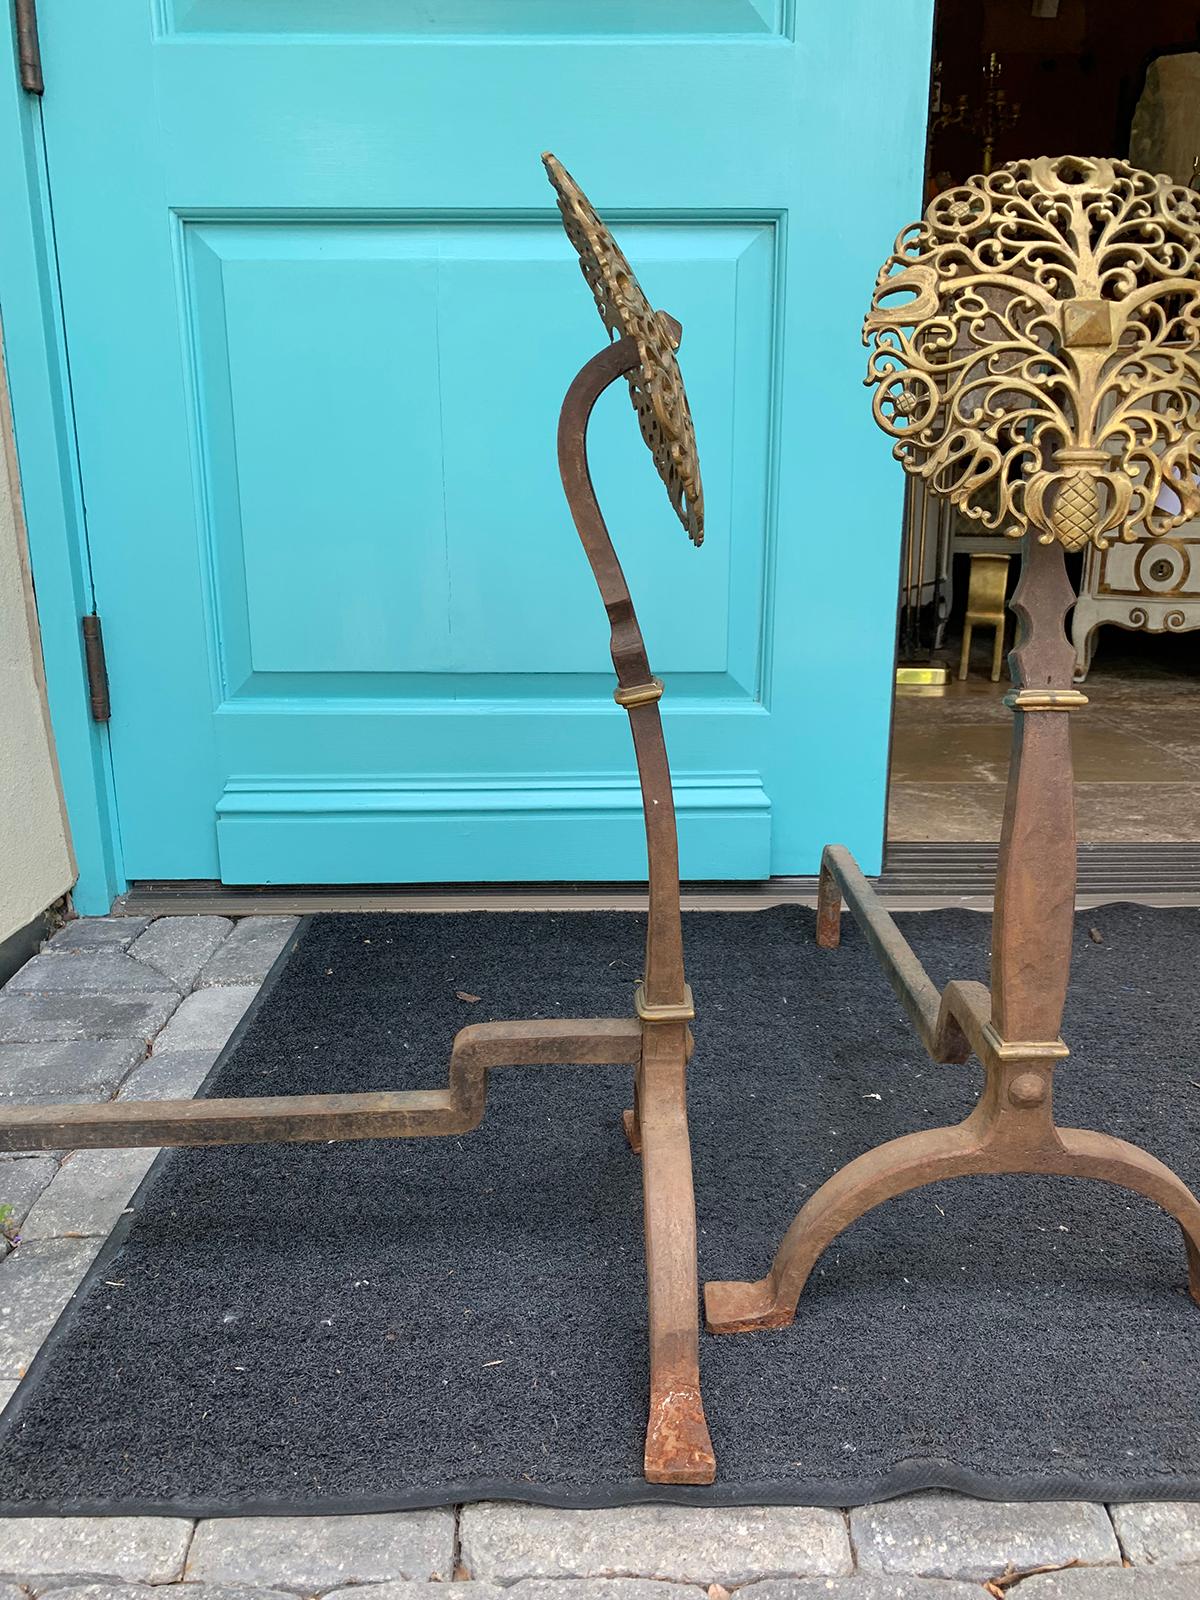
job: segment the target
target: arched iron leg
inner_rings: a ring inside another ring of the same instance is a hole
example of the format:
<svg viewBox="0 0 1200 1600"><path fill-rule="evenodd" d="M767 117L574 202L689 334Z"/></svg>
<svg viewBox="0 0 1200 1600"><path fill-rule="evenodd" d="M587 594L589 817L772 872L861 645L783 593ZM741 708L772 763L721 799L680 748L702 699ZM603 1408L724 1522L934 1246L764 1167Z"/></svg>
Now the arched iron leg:
<svg viewBox="0 0 1200 1600"><path fill-rule="evenodd" d="M885 1143L848 1163L821 1187L800 1210L781 1243L768 1277L754 1282L710 1282L705 1286L706 1326L716 1334L786 1326L794 1319L798 1299L817 1260L833 1241L855 1221L885 1201L937 1182L982 1173L1057 1174L1103 1181L1143 1195L1176 1219L1184 1236L1191 1297L1200 1304L1200 1203L1178 1176L1157 1159L1130 1143L1089 1130L1056 1129L1059 1151L1048 1145L1041 1153L1018 1158L998 1140L979 1141L976 1131L980 1125L974 1117L957 1126L925 1131Z"/></svg>

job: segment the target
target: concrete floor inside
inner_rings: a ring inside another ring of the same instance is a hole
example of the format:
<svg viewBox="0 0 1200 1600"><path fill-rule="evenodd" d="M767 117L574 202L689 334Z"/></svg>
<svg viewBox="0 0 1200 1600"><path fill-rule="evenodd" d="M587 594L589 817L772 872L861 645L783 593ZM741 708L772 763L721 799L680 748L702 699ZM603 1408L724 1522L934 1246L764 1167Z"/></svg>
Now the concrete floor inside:
<svg viewBox="0 0 1200 1600"><path fill-rule="evenodd" d="M1200 639L1195 635L1164 638L1104 629L1088 679L1081 686L1090 703L1072 719L1079 838L1083 842L1200 842ZM984 629L975 638L968 678L957 680L958 640L952 639L936 659L949 665L953 679L944 691L898 691L894 714L888 832L890 841L996 841L999 837L1008 767L1011 715L1002 700L1009 687L1006 673L999 683L989 681L991 637Z"/></svg>

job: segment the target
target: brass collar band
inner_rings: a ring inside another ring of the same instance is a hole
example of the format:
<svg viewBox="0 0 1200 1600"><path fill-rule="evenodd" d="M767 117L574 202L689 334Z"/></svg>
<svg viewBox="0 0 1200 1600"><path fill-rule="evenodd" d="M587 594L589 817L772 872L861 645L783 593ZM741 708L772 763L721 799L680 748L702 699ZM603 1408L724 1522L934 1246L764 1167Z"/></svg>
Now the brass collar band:
<svg viewBox="0 0 1200 1600"><path fill-rule="evenodd" d="M1064 1059L1070 1055L1069 1047L1060 1039L1041 1042L1004 1040L999 1036L991 1022L986 1022L982 1029L982 1037L998 1062L1025 1059Z"/></svg>
<svg viewBox="0 0 1200 1600"><path fill-rule="evenodd" d="M1069 711L1088 705L1088 697L1080 691L1074 689L1058 690L1040 690L1022 689L1005 695L1003 703L1014 711Z"/></svg>
<svg viewBox="0 0 1200 1600"><path fill-rule="evenodd" d="M695 1014L691 987L687 983L683 985L684 999L682 1003L651 1005L646 1002L644 982L639 982L635 989L635 1008L637 1016L644 1023L673 1023L692 1020Z"/></svg>
<svg viewBox="0 0 1200 1600"><path fill-rule="evenodd" d="M618 686L614 691L614 701L627 709L646 704L657 702L663 694L663 683L657 679L652 679L648 684L629 686Z"/></svg>

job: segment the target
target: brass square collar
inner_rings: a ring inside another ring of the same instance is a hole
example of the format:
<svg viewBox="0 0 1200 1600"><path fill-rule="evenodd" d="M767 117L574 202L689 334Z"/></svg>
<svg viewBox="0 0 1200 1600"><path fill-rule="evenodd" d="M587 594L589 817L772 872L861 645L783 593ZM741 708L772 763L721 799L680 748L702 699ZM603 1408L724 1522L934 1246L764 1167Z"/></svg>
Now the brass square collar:
<svg viewBox="0 0 1200 1600"><path fill-rule="evenodd" d="M646 1003L644 982L639 982L635 989L635 1006L636 1014L641 1021L647 1023L666 1023L685 1022L693 1020L695 1013L691 985L684 983L683 988L684 1000L680 1003L653 1005Z"/></svg>

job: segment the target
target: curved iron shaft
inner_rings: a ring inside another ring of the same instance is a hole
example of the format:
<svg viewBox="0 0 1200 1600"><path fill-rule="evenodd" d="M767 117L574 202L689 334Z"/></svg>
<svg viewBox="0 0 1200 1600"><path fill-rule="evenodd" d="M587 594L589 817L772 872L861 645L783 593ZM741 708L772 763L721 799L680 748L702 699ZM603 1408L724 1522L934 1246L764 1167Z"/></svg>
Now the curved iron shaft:
<svg viewBox="0 0 1200 1600"><path fill-rule="evenodd" d="M993 918L991 992L981 984L952 982L940 993L846 849L832 845L823 852L818 896L817 943L828 948L838 944L843 899L860 925L933 1061L962 1063L972 1051L985 1067L985 1092L964 1122L891 1140L848 1163L818 1189L796 1215L766 1277L755 1282L710 1282L705 1286L706 1324L715 1333L788 1325L812 1267L829 1244L854 1221L886 1200L937 1181L980 1173L1042 1173L1100 1179L1145 1195L1178 1221L1184 1236L1191 1296L1200 1303L1200 1202L1171 1169L1137 1146L1094 1131L1058 1127L1052 1109L1053 1070L1069 1052L1058 1036L1068 982L1074 909L1076 856L1068 711L1087 702L1071 685L1072 651L1062 624L1074 596L1065 574L1062 548L1027 539L1014 605L1021 627L1010 662L1015 690L1007 699L1015 719Z"/></svg>
<svg viewBox="0 0 1200 1600"><path fill-rule="evenodd" d="M626 1113L626 1132L642 1159L651 1357L650 1418L645 1451L645 1474L652 1481L686 1483L712 1482L716 1467L700 1395L695 1210L686 1106L686 1073L692 1000L684 976L676 820L659 701L663 687L653 678L631 595L596 498L587 459L587 424L600 394L640 362L635 340L623 337L597 354L577 375L564 400L558 429L558 459L564 490L611 625L610 649L618 681L616 699L628 711L638 770L647 841L648 913L644 979L637 992L637 1008L643 1031L633 1110ZM676 344L682 329L671 323Z"/></svg>
<svg viewBox="0 0 1200 1600"><path fill-rule="evenodd" d="M574 520L609 619L611 654L618 681L617 699L628 711L639 775L647 839L649 899L644 985L645 1004L650 1007L691 1007L684 981L676 822L668 761L658 703L663 687L653 677L630 592L595 495L587 459L587 428L592 410L604 390L639 364L636 342L626 337L609 345L581 369L565 396L558 427L558 459L561 478ZM681 330L673 323L676 339Z"/></svg>

